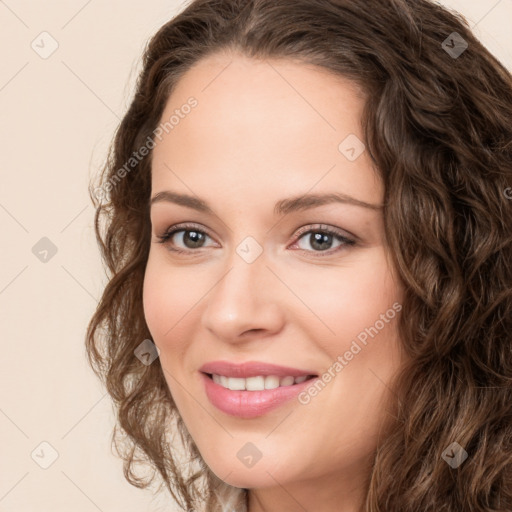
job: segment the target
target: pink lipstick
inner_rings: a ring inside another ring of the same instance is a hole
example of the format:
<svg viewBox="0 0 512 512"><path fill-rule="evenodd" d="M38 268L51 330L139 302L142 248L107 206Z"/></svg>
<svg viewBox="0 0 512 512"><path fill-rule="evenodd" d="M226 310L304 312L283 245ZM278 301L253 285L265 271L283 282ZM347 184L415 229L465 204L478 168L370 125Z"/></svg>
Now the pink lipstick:
<svg viewBox="0 0 512 512"><path fill-rule="evenodd" d="M254 361L238 364L234 364L227 361L215 361L203 365L200 369L207 397L212 404L224 413L242 418L252 418L260 416L278 407L291 400L319 377L314 371L295 368Z"/></svg>

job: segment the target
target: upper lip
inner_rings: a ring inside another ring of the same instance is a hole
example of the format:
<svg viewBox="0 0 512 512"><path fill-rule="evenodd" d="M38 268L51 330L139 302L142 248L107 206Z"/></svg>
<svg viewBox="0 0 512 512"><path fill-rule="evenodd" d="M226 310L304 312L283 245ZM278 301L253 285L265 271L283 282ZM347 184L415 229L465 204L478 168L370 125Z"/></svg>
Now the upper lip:
<svg viewBox="0 0 512 512"><path fill-rule="evenodd" d="M257 361L251 361L237 364L227 361L212 361L201 366L200 371L206 373L220 375L228 377L243 378L259 376L276 376L280 377L291 376L295 377L317 375L311 371Z"/></svg>

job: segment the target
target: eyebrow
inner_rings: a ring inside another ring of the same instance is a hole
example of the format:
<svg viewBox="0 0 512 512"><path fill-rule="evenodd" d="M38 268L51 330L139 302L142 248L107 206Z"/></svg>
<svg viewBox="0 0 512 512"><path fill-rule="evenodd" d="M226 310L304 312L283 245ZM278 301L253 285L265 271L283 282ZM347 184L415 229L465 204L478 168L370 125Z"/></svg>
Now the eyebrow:
<svg viewBox="0 0 512 512"><path fill-rule="evenodd" d="M308 194L279 200L275 205L274 210L274 215L285 215L291 212L305 210L331 203L342 203L374 210L381 210L384 206L369 203L359 200L343 193L329 193L327 194ZM170 191L161 191L151 198L150 205L161 202L168 202L194 209L201 212L214 215L213 209L209 206L207 202L199 198L190 195L177 193Z"/></svg>

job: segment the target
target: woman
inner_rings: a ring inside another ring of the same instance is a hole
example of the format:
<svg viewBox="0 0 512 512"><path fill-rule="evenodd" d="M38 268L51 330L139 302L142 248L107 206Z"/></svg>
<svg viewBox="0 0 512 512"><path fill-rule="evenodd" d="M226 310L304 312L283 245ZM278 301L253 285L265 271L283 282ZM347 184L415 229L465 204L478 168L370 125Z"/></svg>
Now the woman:
<svg viewBox="0 0 512 512"><path fill-rule="evenodd" d="M91 364L116 403L127 480L142 488L151 482L135 472L136 462L148 461L183 510L314 511L512 511L512 265L512 81L510 73L479 43L464 21L437 4L422 0L196 0L157 32L148 45L135 96L117 131L104 172L94 191L97 236L111 276L88 330L87 347Z"/></svg>

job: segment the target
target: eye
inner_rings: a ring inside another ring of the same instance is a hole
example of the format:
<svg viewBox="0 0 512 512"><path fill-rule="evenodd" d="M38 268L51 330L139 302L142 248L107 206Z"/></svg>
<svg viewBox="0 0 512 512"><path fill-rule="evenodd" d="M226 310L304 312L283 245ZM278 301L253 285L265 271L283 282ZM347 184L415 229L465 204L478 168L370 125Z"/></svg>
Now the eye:
<svg viewBox="0 0 512 512"><path fill-rule="evenodd" d="M326 253L329 255L343 249L347 246L352 246L356 244L356 241L345 236L339 230L323 225L318 225L313 227L309 226L300 229L296 236L296 240L291 247L297 247L303 252L312 253ZM157 235L158 242L167 245L169 250L176 253L190 253L195 252L194 249L200 249L204 247L204 243L207 238L211 238L204 230L198 229L194 224L182 224L169 229L161 235ZM181 242L185 247L183 248L177 247L173 239L178 233L182 233L181 237ZM313 250L304 249L299 243L303 239L309 243ZM333 251L330 247L337 240L339 244ZM315 255L315 257L323 257L323 255Z"/></svg>
<svg viewBox="0 0 512 512"><path fill-rule="evenodd" d="M305 240L314 249L313 251L305 249L296 242L295 241L294 246L298 244L300 249L304 252L317 252L331 254L343 249L347 246L352 246L356 244L355 240L345 237L339 230L323 225L318 225L318 227L311 228L310 226L300 229L297 237L297 241ZM335 240L340 244L333 250L328 250ZM314 255L314 257L323 257L323 255Z"/></svg>
<svg viewBox="0 0 512 512"><path fill-rule="evenodd" d="M202 244L206 238L210 238L208 234L204 231L199 229L195 226L190 224L185 224L171 228L161 235L157 235L158 243L160 243L168 245L168 249L177 253L188 253L195 249L202 248ZM182 243L185 244L185 249L172 247L170 245L175 245L172 240L177 233L182 233L181 238Z"/></svg>

